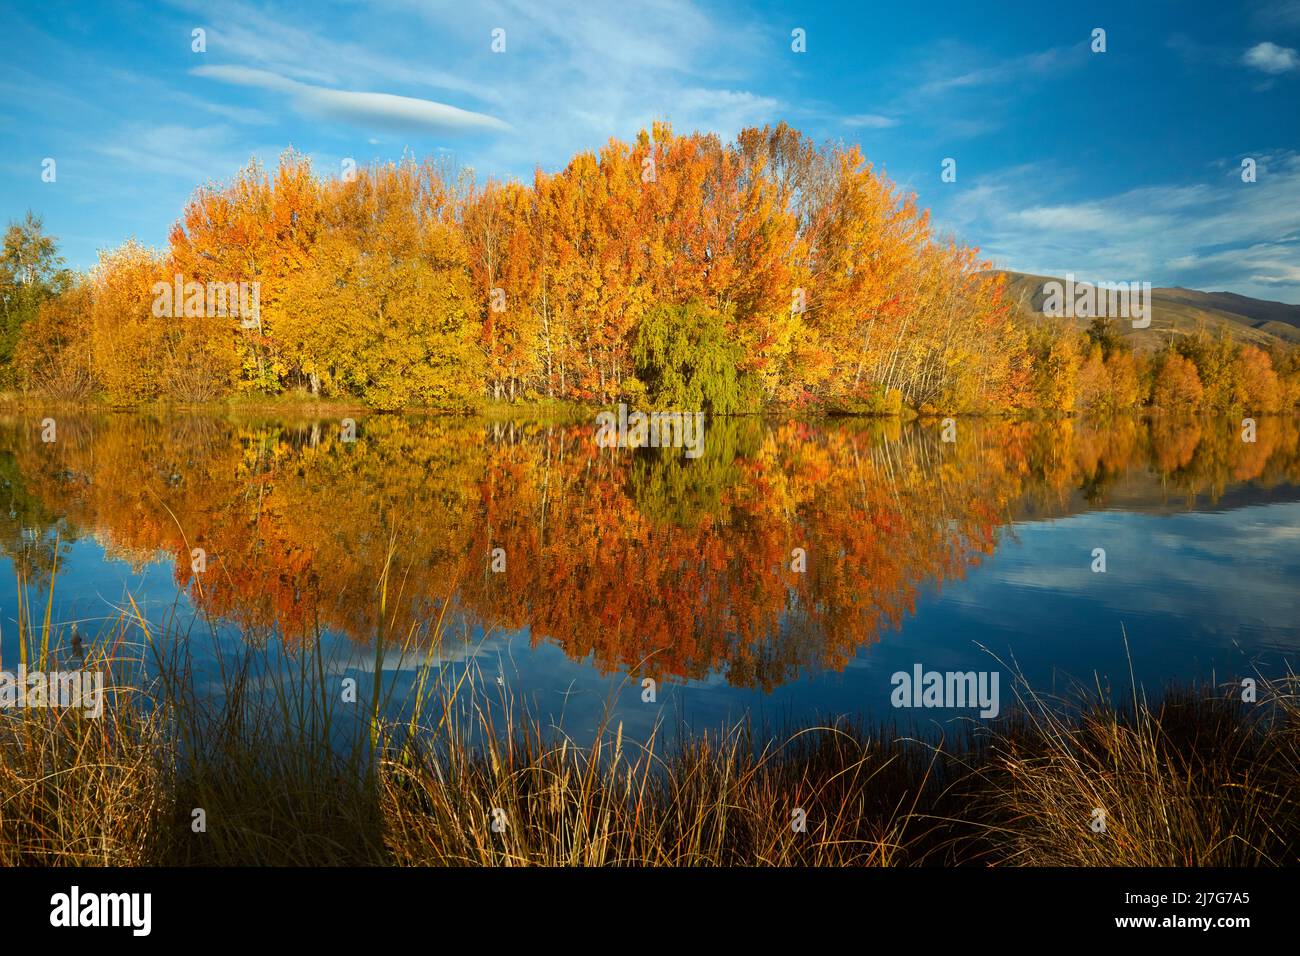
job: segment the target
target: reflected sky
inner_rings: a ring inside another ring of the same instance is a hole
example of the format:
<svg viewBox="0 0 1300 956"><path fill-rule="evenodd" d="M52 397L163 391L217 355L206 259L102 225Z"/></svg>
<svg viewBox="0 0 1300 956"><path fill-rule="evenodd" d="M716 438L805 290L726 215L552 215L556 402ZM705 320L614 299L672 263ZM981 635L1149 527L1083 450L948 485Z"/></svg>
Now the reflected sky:
<svg viewBox="0 0 1300 956"><path fill-rule="evenodd" d="M390 650L379 665L400 700L422 661L452 679L472 666L486 693L518 696L540 718L581 739L608 714L635 735L661 725L711 729L745 718L774 725L859 715L904 726L952 723L973 711L893 709L890 676L898 670L1001 671L1007 707L1013 669L1040 691L1063 691L1076 681L1129 694L1130 677L1153 694L1171 681L1229 683L1294 667L1300 642L1296 597L1300 574L1300 431L1292 418L1263 420L1256 445L1242 444L1233 422L964 423L957 443L942 442L937 424L720 422L710 427L704 458L693 462L660 450L599 450L591 425L553 426L377 417L362 421L358 443L335 442L331 422L256 422L108 415L60 423L61 447L44 446L30 421L0 420L0 472L9 507L0 511L0 603L5 667L16 661L15 610L20 576L32 605L43 607L58 545L54 620L92 636L134 598L152 620L216 634L223 647L322 645L332 671L368 687L376 664L377 582L390 552L395 569L385 625L415 648L406 658ZM448 601L448 630L437 642L428 626ZM190 567L193 547L204 547L209 565L201 576ZM641 681L655 679L658 699L643 703ZM1092 571L1095 548L1106 549L1106 573ZM491 569L494 547L506 550L505 572Z"/></svg>

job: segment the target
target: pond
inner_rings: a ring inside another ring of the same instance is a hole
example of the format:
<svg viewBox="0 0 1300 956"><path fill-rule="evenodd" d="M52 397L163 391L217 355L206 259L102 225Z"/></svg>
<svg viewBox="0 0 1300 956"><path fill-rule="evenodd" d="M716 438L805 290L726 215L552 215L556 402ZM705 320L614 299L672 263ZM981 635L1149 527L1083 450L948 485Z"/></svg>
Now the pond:
<svg viewBox="0 0 1300 956"><path fill-rule="evenodd" d="M593 422L563 425L425 416L368 415L354 421L111 413L59 416L54 436L34 412L0 418L0 618L4 667L15 661L18 593L42 614L53 582L52 618L63 649L73 622L91 640L134 601L160 627L214 629L226 646L322 646L334 675L372 685L376 666L400 700L424 662L453 677L468 668L546 723L580 739L611 714L633 735L666 725L715 730L742 720L796 726L846 715L910 726L975 716L974 702L896 693L902 675L999 674L1002 709L1013 703L1012 674L1021 673L1037 691L1061 692L1076 682L1129 696L1135 683L1153 697L1171 683L1239 684L1243 678L1281 675L1300 658L1300 421L1263 417L1249 442L1236 418L1013 422L962 418L947 435L939 422L709 420L699 458L672 447L604 446Z"/></svg>

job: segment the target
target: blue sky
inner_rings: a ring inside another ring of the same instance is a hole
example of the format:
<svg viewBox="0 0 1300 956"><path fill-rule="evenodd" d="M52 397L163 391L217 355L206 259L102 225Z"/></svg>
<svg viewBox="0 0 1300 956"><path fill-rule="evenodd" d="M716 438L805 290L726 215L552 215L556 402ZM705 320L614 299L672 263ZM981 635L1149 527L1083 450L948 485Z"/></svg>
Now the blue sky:
<svg viewBox="0 0 1300 956"><path fill-rule="evenodd" d="M269 164L289 144L310 155L320 170L336 174L342 162L443 154L483 175L530 177L533 168L558 169L572 153L634 134L655 119L730 136L744 126L785 120L815 137L861 143L868 157L917 194L941 228L980 248L1001 268L1096 279L1147 281L1300 302L1300 1L1091 3L859 3L515 2L250 3L243 0L5 3L0 3L0 210L8 220L30 208L43 216L74 267L92 265L97 251L131 237L159 246L197 184L225 180L254 154ZM1257 161L1257 182L1242 183L1242 159ZM944 158L957 160L956 182L939 178ZM1092 30L1106 30L1106 52L1092 53ZM793 29L806 30L806 53L791 50ZM191 50L194 28L206 30L206 53ZM44 158L56 159L56 181L41 181ZM496 28L505 30L505 53L490 49Z"/></svg>

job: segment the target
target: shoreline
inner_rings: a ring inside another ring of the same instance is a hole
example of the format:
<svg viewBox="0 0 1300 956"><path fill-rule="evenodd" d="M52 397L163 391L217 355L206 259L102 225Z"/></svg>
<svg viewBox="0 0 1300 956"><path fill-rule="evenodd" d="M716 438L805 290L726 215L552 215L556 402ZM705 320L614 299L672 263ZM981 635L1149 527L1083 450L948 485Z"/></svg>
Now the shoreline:
<svg viewBox="0 0 1300 956"><path fill-rule="evenodd" d="M69 401L0 393L0 411L23 412L71 412L78 414L199 415L222 417L282 416L300 418L336 418L352 416L418 417L540 422L552 424L594 424L598 414L617 410L620 403L588 404L569 401L515 402L488 402L472 408L459 409L416 406L397 408L376 408L354 400L264 396L253 398L239 397L199 403L161 401L122 406L101 400ZM1012 409L973 411L923 412L906 407L896 412L855 412L821 408L789 409L774 408L748 412L705 412L708 419L833 422L868 421L937 423L945 420L1026 422L1045 421L1106 421L1130 418L1180 420L1241 417L1270 419L1285 418L1300 414L1300 408L1256 413L1238 409L1197 408L1172 410L1144 407L1113 411L1081 410L1066 412L1048 409ZM649 413L657 409L623 403L631 410Z"/></svg>

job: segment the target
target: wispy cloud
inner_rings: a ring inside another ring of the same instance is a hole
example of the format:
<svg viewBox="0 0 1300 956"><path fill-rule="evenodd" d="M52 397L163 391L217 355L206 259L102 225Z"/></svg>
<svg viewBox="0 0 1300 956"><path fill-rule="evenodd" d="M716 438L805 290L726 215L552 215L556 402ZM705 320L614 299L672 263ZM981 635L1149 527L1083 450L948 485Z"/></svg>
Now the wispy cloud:
<svg viewBox="0 0 1300 956"><path fill-rule="evenodd" d="M1300 303L1300 153L1291 152L1258 158L1257 182L1242 183L1238 164L1225 160L1204 181L1187 184L1146 186L1083 202L1055 203L1042 201L1041 192L1052 179L1029 166L980 177L950 204L941 223L981 247L999 266L1032 273L1061 275L1068 271L1085 278L1152 281L1155 285L1180 285L1204 289L1228 289L1269 299Z"/></svg>
<svg viewBox="0 0 1300 956"><path fill-rule="evenodd" d="M946 75L925 82L919 89L920 94L929 97L940 95L957 90L967 90L996 85L1001 85L1028 78L1054 75L1081 65L1088 57L1088 46L1082 42L1072 46L1052 48L1007 59L1001 62L968 70L948 71Z"/></svg>
<svg viewBox="0 0 1300 956"><path fill-rule="evenodd" d="M1115 210L1109 210L1101 204L1074 204L1070 205L1037 206L1009 214L1009 221L1021 224L1030 228L1064 232L1103 232L1116 228L1122 220Z"/></svg>
<svg viewBox="0 0 1300 956"><path fill-rule="evenodd" d="M250 157L233 145L230 128L224 125L190 126L178 124L131 124L122 128L118 136L93 146L93 151L101 156L118 162L136 171L174 177L188 188L209 180L224 177Z"/></svg>
<svg viewBox="0 0 1300 956"><path fill-rule="evenodd" d="M851 128L881 129L894 127L900 124L895 118L879 114L856 114L844 117L843 124Z"/></svg>
<svg viewBox="0 0 1300 956"><path fill-rule="evenodd" d="M668 120L680 131L702 130L729 137L746 126L782 119L789 106L774 95L755 92L770 61L770 38L760 21L705 9L689 0L625 0L613 6L570 0L535 3L528 0L489 0L469 25L451 9L412 0L380 0L393 17L414 14L438 36L455 33L458 46L482 52L462 60L468 75L492 80L501 102L500 112L516 127L519 141L530 144L526 158L503 142L491 144L476 157L480 168L526 175L534 163L555 167L577 151L594 148L614 136L627 139L656 120ZM490 29L505 29L506 52L489 53Z"/></svg>
<svg viewBox="0 0 1300 956"><path fill-rule="evenodd" d="M1251 20L1259 27L1270 30L1300 29L1300 0L1260 0Z"/></svg>
<svg viewBox="0 0 1300 956"><path fill-rule="evenodd" d="M177 90L167 90L166 94L182 104L186 109L207 112L239 124L253 126L268 126L274 124L274 118L265 111L254 108L237 106L212 101Z"/></svg>
<svg viewBox="0 0 1300 956"><path fill-rule="evenodd" d="M1089 56L1087 42L1044 49L1008 57L990 58L988 52L953 40L941 40L915 52L910 58L913 66L891 80L892 94L884 102L888 105L883 111L845 118L845 125L861 128L885 128L906 122L908 127L940 132L944 139L973 139L1002 129L1013 117L1015 96L1028 85L1034 86L1065 76L1083 65ZM854 119L867 121L853 124Z"/></svg>
<svg viewBox="0 0 1300 956"><path fill-rule="evenodd" d="M321 22L317 17L278 18L257 6L237 0L171 0L173 6L193 15L208 31L209 55L251 63L282 76L324 86L397 84L409 87L428 87L464 93L489 103L499 99L490 85L478 84L460 73L432 68L426 60L408 60L357 42L333 39L312 26Z"/></svg>
<svg viewBox="0 0 1300 956"><path fill-rule="evenodd" d="M773 95L755 92L770 41L760 21L734 19L687 0L628 0L608 9L573 0L537 4L520 0L489 0L472 11L408 0L378 0L367 17L356 19L355 41L324 35L320 19L269 12L240 0L169 0L208 28L208 57L239 66L211 66L191 72L284 95L298 111L376 129L453 133L509 127L516 135L476 145L473 165L486 173L528 176L534 164L557 167L576 151L596 147L612 136L627 138L656 120L669 120L678 130L704 130L729 138L745 126L788 118L789 105ZM420 96L420 86L461 91L487 107ZM371 21L404 23L402 31L373 36ZM505 30L505 52L491 52L491 30ZM444 148L448 143L420 143L415 148ZM365 89L385 89L385 93L355 93Z"/></svg>
<svg viewBox="0 0 1300 956"><path fill-rule="evenodd" d="M1300 238L1275 242L1260 243L1241 248L1203 254L1193 254L1171 260L1170 267L1183 274L1200 276L1203 283L1223 285L1235 284L1245 278L1252 283L1265 288L1265 298L1269 288L1284 294L1289 290L1300 289Z"/></svg>

